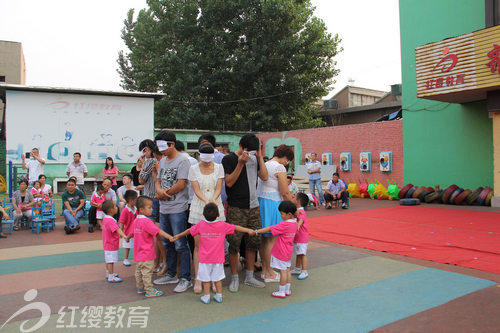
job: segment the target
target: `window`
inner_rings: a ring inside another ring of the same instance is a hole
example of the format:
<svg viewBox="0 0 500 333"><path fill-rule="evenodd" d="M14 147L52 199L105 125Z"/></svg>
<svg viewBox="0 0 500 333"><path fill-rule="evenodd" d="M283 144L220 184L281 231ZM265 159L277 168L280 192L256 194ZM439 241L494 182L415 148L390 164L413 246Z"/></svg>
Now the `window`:
<svg viewBox="0 0 500 333"><path fill-rule="evenodd" d="M0 76L0 82L6 82L6 77L4 76Z"/></svg>
<svg viewBox="0 0 500 333"><path fill-rule="evenodd" d="M498 25L500 24L500 0L485 0L485 16L486 28Z"/></svg>

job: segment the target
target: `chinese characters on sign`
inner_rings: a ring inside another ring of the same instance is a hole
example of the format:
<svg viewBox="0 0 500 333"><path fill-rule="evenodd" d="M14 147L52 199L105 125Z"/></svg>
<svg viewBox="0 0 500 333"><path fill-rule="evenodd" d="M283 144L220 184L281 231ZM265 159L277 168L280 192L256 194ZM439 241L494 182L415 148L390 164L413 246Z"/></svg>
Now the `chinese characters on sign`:
<svg viewBox="0 0 500 333"><path fill-rule="evenodd" d="M77 314L76 310L80 308L79 306L69 306L66 308L72 312L64 312L65 306L62 306L58 313L60 316L57 322L56 328L125 328L123 327L131 328L131 326L138 326L141 328L146 328L147 326L150 307L144 307L140 306L134 307L133 306L129 307L128 317L124 320L127 310L121 306L118 307L114 306L86 306L82 309L81 314L82 318L78 320L75 318ZM67 318L65 319L66 314L68 314ZM68 320L69 324L65 321Z"/></svg>
<svg viewBox="0 0 500 333"><path fill-rule="evenodd" d="M500 46L496 44L493 44L494 48L487 54L488 57L492 59L485 65L491 67L490 69L491 73L495 73L493 72L495 71L497 66L498 66L498 74L500 74L500 65L499 67L498 65L500 60Z"/></svg>
<svg viewBox="0 0 500 333"><path fill-rule="evenodd" d="M465 74L459 74L455 76L452 75L435 79L427 80L426 85L426 89L440 88L444 86L451 86L465 83ZM458 62L458 57L454 54L448 54L450 49L446 46L443 52L444 57L433 67L432 71L441 64L447 60L452 60L451 65L447 66L449 64L444 64L440 71L444 73L448 72L454 68Z"/></svg>

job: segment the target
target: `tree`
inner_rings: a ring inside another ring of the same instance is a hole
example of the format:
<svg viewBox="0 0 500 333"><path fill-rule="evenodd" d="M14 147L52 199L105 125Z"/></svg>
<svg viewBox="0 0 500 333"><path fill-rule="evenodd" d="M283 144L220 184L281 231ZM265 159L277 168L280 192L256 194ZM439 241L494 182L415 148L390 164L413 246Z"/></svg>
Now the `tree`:
<svg viewBox="0 0 500 333"><path fill-rule="evenodd" d="M135 21L133 8L128 14L122 36L130 52L120 52L118 60L122 87L127 90L149 92L162 92L167 95L155 105L155 127L192 128L216 130L249 130L251 119L254 131L274 131L316 127L323 125L321 118L314 118L319 110L311 104L319 98L326 95L338 72L334 56L343 49L338 47L339 38L327 33L324 22L313 15L314 8L309 0L148 0L149 8L140 11Z"/></svg>

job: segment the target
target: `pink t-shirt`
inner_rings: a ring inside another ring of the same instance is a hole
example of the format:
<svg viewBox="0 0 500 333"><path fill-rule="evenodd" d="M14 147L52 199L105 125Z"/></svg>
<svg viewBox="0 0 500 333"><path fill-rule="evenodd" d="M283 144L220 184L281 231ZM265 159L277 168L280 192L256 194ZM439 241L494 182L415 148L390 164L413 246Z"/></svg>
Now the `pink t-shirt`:
<svg viewBox="0 0 500 333"><path fill-rule="evenodd" d="M119 219L119 223L123 223L124 225L124 232L127 236L128 235L133 232L133 223L136 217L136 210L137 209L133 210L127 206L123 209Z"/></svg>
<svg viewBox="0 0 500 333"><path fill-rule="evenodd" d="M153 260L157 257L154 248L155 238L160 230L152 221L143 215L138 215L133 224L133 228L131 232L134 238L134 261L146 261Z"/></svg>
<svg viewBox="0 0 500 333"><path fill-rule="evenodd" d="M106 214L102 223L103 229L102 227L103 247L105 251L115 251L119 250L119 241L120 235L116 231L119 227L114 218Z"/></svg>
<svg viewBox="0 0 500 333"><path fill-rule="evenodd" d="M290 261L292 256L293 248L293 242L295 235L297 231L297 224L295 219L291 219L279 223L273 226L270 226L271 231L274 236L278 235L271 252L273 256L282 261Z"/></svg>
<svg viewBox="0 0 500 333"><path fill-rule="evenodd" d="M98 193L94 193L91 199L91 203L95 203L100 204L104 203L106 200L106 198L104 194L103 195L99 197L97 194ZM103 211L99 208L97 208L98 211Z"/></svg>
<svg viewBox="0 0 500 333"><path fill-rule="evenodd" d="M104 168L103 171L106 175L113 174L117 173L119 170L116 165L112 169L108 169ZM112 179L112 185L117 185L117 182L116 177Z"/></svg>
<svg viewBox="0 0 500 333"><path fill-rule="evenodd" d="M307 217L305 212L303 208L299 208L299 216L297 220L297 222L301 219L304 221L300 228L297 232L294 239L293 243L308 243L309 241L309 237L307 221Z"/></svg>
<svg viewBox="0 0 500 333"><path fill-rule="evenodd" d="M41 189L32 188L31 191L32 195L33 193L34 201L37 202L41 200L43 199L41 197L35 198L34 195L37 194L41 194L43 193Z"/></svg>
<svg viewBox="0 0 500 333"><path fill-rule="evenodd" d="M213 222L201 221L190 228L191 236L200 235L199 256L200 263L214 264L217 263L224 263L225 260L224 255L224 241L227 234L233 234L235 230L235 225L230 224L223 221L215 221Z"/></svg>

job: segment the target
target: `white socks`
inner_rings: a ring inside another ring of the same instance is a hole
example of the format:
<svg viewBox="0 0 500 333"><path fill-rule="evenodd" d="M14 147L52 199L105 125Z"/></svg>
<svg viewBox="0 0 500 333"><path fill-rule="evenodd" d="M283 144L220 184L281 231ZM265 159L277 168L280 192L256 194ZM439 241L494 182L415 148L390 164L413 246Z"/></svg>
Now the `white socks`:
<svg viewBox="0 0 500 333"><path fill-rule="evenodd" d="M285 286L285 293L288 294L290 292L291 284L292 283L287 283ZM280 287L280 293L281 291L281 285Z"/></svg>
<svg viewBox="0 0 500 333"><path fill-rule="evenodd" d="M251 270L246 270L246 279L248 279L248 280L253 278L255 276L253 275L254 271L253 270L249 271Z"/></svg>

